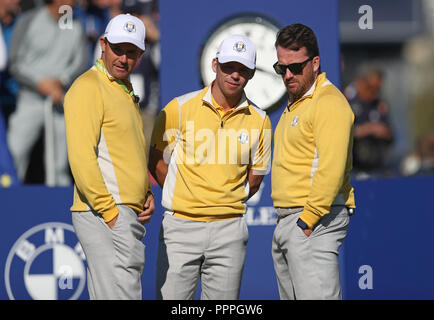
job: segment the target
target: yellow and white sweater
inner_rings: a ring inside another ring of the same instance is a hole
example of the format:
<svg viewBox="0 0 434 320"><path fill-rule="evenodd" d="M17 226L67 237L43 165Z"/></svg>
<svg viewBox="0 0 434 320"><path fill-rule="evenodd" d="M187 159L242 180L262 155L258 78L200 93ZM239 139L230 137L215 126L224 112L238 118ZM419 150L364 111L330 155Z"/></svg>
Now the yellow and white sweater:
<svg viewBox="0 0 434 320"><path fill-rule="evenodd" d="M220 112L211 95L211 85L201 90L186 94L171 100L160 113L156 121L150 145L163 153L168 165L168 172L163 186L162 205L176 215L188 219L202 221L222 220L232 216L244 214L246 209L245 201L249 192L247 176L249 170L258 175L264 175L269 172L272 134L271 122L265 112L254 105L244 96L234 109L227 113Z"/></svg>
<svg viewBox="0 0 434 320"><path fill-rule="evenodd" d="M304 96L285 109L275 130L274 137L274 150L271 174L272 184L272 192L271 196L275 207L305 207L300 217L310 228L314 227L322 217L330 212L331 205L345 205L351 208L355 207L354 191L350 184L350 178L349 174L352 167L352 159L353 129L354 115L347 101L340 91L327 79L324 72L318 76L314 85Z"/></svg>
<svg viewBox="0 0 434 320"><path fill-rule="evenodd" d="M92 209L101 214L106 222L114 218L119 213L116 204L127 205L137 212L142 210L147 192L151 190L147 172L146 147L140 110L132 98L115 80L93 66L92 68L77 78L66 94L64 103L67 145L70 166L75 181L74 200L70 211L87 211Z"/></svg>

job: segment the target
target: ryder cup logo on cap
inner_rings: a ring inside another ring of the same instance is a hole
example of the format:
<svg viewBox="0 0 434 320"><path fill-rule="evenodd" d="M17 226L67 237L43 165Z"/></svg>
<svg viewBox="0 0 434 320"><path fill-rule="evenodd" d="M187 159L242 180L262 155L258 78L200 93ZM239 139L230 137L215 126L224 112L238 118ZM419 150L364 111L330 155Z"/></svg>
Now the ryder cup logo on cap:
<svg viewBox="0 0 434 320"><path fill-rule="evenodd" d="M136 30L135 26L132 22L128 22L126 23L125 23L124 27L126 31L131 32L136 32Z"/></svg>
<svg viewBox="0 0 434 320"><path fill-rule="evenodd" d="M142 21L136 17L129 14L120 14L112 19L107 26L105 31L104 36L109 42L114 44L121 43L129 43L133 44L142 50L145 50L145 27Z"/></svg>
<svg viewBox="0 0 434 320"><path fill-rule="evenodd" d="M235 43L233 49L238 52L244 52L246 51L246 47L244 43L241 41Z"/></svg>
<svg viewBox="0 0 434 320"><path fill-rule="evenodd" d="M256 59L256 46L246 37L242 35L231 35L222 41L218 49L216 57L220 63L234 62L232 61L238 62L244 65L250 69L255 69Z"/></svg>

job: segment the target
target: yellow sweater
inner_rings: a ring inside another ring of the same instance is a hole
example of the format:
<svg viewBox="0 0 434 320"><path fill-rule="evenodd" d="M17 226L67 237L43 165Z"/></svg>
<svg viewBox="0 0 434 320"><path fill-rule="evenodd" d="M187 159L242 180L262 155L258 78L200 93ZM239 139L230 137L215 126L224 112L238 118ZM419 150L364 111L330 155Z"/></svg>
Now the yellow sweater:
<svg viewBox="0 0 434 320"><path fill-rule="evenodd" d="M274 139L274 150L272 168L272 192L271 196L275 207L305 207L300 217L311 229L326 214L330 212L330 208L333 203L355 208L354 191L350 184L349 173L352 167L352 130L354 119L354 115L347 101L340 91L326 79L325 73L321 73L312 88L300 99L296 101L284 111L275 130Z"/></svg>
<svg viewBox="0 0 434 320"><path fill-rule="evenodd" d="M248 170L253 170L254 174L263 175L269 172L272 134L271 123L265 112L254 105L244 96L233 111L222 116L213 104L210 85L202 90L190 93L174 99L161 111L156 121L151 141L153 147L163 152L169 167L163 188L162 205L167 209L184 218L201 221L220 220L232 215L240 215L245 213L248 190L247 176Z"/></svg>
<svg viewBox="0 0 434 320"><path fill-rule="evenodd" d="M116 204L126 204L137 212L142 210L146 194L150 187L147 171L146 148L142 121L139 109L129 94L123 90L119 84L102 72L93 67L78 78L67 92L64 105L65 113L66 134L69 162L75 182L74 199L71 211L87 211L92 209L101 214L106 222L114 218L119 213Z"/></svg>

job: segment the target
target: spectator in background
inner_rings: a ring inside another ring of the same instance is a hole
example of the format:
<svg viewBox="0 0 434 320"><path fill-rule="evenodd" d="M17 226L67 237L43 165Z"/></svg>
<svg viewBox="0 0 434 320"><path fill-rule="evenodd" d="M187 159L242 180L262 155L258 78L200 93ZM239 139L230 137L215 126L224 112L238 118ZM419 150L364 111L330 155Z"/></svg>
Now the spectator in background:
<svg viewBox="0 0 434 320"><path fill-rule="evenodd" d="M53 105L55 185L67 185L71 183L67 155L65 137L65 130L62 105L64 93L73 81L85 69L87 60L84 35L80 23L74 20L69 28L61 27L59 23L60 16L59 7L63 5L74 6L74 0L53 0L48 2L44 6L35 8L22 14L16 23L11 41L10 56L10 72L20 85L17 100L16 110L10 115L8 133L8 142L21 182L25 176L29 160L29 154L44 125L44 104L49 98Z"/></svg>
<svg viewBox="0 0 434 320"><path fill-rule="evenodd" d="M44 0L18 0L20 8L22 12L25 12L34 8L37 7L43 6L45 4Z"/></svg>
<svg viewBox="0 0 434 320"><path fill-rule="evenodd" d="M7 55L6 44L4 40L2 28L2 24L0 22L0 71L2 71L5 69L7 62ZM4 12L3 3L5 0L0 0L0 20L3 16Z"/></svg>
<svg viewBox="0 0 434 320"><path fill-rule="evenodd" d="M353 161L353 167L357 177L360 178L383 173L387 163L388 155L393 138L393 132L390 123L388 105L380 99L380 92L383 82L383 74L379 69L371 65L362 65L358 71L355 79L353 83L345 89L345 94L355 115L354 132Z"/></svg>
<svg viewBox="0 0 434 320"><path fill-rule="evenodd" d="M3 26L6 26L12 23L16 16L17 14L21 13L20 0L0 0L0 21ZM26 1L21 1L24 2Z"/></svg>
<svg viewBox="0 0 434 320"><path fill-rule="evenodd" d="M146 49L144 53L130 77L136 92L140 98L139 105L142 113L142 117L144 128L145 139L149 144L156 115L160 108L159 79L160 48L159 46L160 34L158 26L159 15L158 14L158 3L154 0L124 0L122 8L124 13L129 13L139 18L145 25L147 34L146 39Z"/></svg>
<svg viewBox="0 0 434 320"><path fill-rule="evenodd" d="M13 30L17 17L22 11L21 6L24 1L16 0L0 0L0 23L2 31L2 34L5 46L6 54L5 59L7 56L7 51L9 51L10 43ZM15 109L16 97L18 90L18 85L15 80L11 76L6 65L0 72L0 99L1 99L3 115L7 126L7 121L10 113Z"/></svg>
<svg viewBox="0 0 434 320"><path fill-rule="evenodd" d="M111 13L110 8L113 2L119 0L83 0L78 3L75 13L75 15L82 25L82 27L86 37L86 43L88 58L87 64L90 68L95 62L93 56L96 46L99 41L99 37L103 34L106 27L111 17Z"/></svg>
<svg viewBox="0 0 434 320"><path fill-rule="evenodd" d="M401 164L401 173L405 176L410 176L414 175L418 176L425 175L434 175L434 133L430 133L432 134L427 134L419 138L417 142L416 151L404 158Z"/></svg>
<svg viewBox="0 0 434 320"><path fill-rule="evenodd" d="M6 125L4 119L2 104L2 99L0 99L0 187L8 187L18 183L18 179L9 150L7 143L6 132ZM4 39L3 34L2 26L3 22L7 17L8 11L7 2L11 2L8 0L0 0L0 69L1 74L6 69L7 63L7 52L6 43ZM2 81L2 77L0 75L0 86Z"/></svg>
<svg viewBox="0 0 434 320"><path fill-rule="evenodd" d="M111 3L109 9L110 13L110 17L112 18L118 15L123 13L122 8L123 0L111 0Z"/></svg>

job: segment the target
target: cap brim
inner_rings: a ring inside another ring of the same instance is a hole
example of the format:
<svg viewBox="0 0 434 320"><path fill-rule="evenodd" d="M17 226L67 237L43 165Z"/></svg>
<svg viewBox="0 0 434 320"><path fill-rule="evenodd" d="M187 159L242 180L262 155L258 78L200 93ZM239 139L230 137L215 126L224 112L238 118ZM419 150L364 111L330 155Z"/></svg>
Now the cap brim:
<svg viewBox="0 0 434 320"><path fill-rule="evenodd" d="M248 68L253 70L254 68L255 70L255 64L247 60L237 56L227 56L223 57L218 57L218 61L221 63L234 62L238 62L242 64Z"/></svg>
<svg viewBox="0 0 434 320"><path fill-rule="evenodd" d="M113 36L107 35L109 36L105 36L109 42L114 44L123 43L130 43L134 45L140 49L144 51L145 50L145 46L144 43L141 43L135 39L123 36Z"/></svg>

